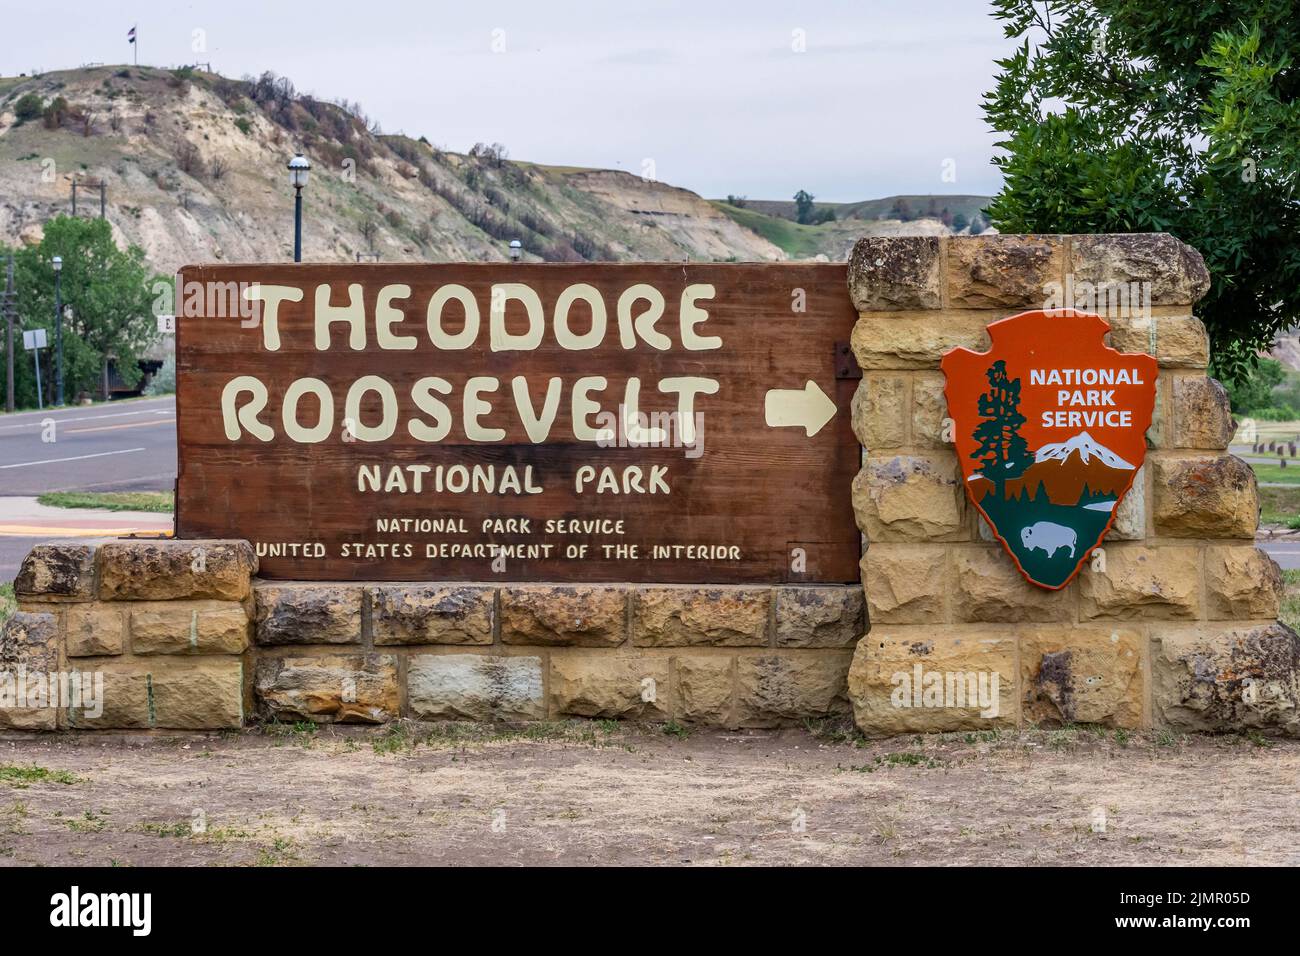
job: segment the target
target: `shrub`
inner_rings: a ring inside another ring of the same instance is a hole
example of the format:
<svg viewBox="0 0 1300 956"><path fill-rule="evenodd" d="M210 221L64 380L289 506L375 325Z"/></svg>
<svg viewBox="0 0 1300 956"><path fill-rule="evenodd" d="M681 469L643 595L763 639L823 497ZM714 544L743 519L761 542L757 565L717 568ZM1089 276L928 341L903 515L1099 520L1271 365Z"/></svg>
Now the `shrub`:
<svg viewBox="0 0 1300 956"><path fill-rule="evenodd" d="M15 105L15 113L18 124L41 117L44 110L42 99L37 94L28 92L22 96Z"/></svg>
<svg viewBox="0 0 1300 956"><path fill-rule="evenodd" d="M176 369L174 356L168 356L159 369L154 375L145 389L145 394L151 396L174 394L176 390Z"/></svg>

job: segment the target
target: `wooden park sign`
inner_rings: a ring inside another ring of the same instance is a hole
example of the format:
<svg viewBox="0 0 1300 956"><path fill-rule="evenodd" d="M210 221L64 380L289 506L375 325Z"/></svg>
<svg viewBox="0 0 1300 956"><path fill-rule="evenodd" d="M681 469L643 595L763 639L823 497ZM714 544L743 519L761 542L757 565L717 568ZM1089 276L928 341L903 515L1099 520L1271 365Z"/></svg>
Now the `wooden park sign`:
<svg viewBox="0 0 1300 956"><path fill-rule="evenodd" d="M1026 312L988 325L992 348L980 353L958 347L942 357L949 414L954 422L956 448L968 496L1029 581L1048 589L1061 589L1076 575L1110 527L1145 458L1146 436L1154 409L1157 361L1147 354L1119 352L1103 344L1110 325L1101 317L1072 310Z"/></svg>
<svg viewBox="0 0 1300 956"><path fill-rule="evenodd" d="M178 441L177 534L182 537L243 537L255 543L265 577L319 580L511 580L673 582L846 582L858 579L859 542L848 491L861 454L848 422L853 373L846 346L855 319L843 265L531 264L200 266L182 270L177 309Z"/></svg>

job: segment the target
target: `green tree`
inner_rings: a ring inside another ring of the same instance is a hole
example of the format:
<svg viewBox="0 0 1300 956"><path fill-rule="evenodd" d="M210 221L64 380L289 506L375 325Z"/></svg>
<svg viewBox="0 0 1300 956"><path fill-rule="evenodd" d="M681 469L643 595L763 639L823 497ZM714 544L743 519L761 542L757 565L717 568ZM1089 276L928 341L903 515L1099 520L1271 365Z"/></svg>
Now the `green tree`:
<svg viewBox="0 0 1300 956"><path fill-rule="evenodd" d="M1285 374L1282 364L1274 359L1261 358L1250 374L1226 385L1232 410L1238 413L1248 413L1275 406L1274 389L1283 383Z"/></svg>
<svg viewBox="0 0 1300 956"><path fill-rule="evenodd" d="M981 395L978 401L978 413L983 420L976 427L972 436L980 445L969 457L982 461L978 473L993 483L998 501L1004 498L1005 484L1008 479L1019 477L1035 461L1026 441L1018 432L1027 419L1018 410L1020 398L1020 378L1010 379L1007 374L1005 361L998 360L985 372L989 382L989 390Z"/></svg>
<svg viewBox="0 0 1300 956"><path fill-rule="evenodd" d="M62 257L61 301L72 309L63 326L65 398L71 403L82 391L103 397L103 382L110 361L125 384L133 385L141 378L137 359L156 337L156 319L152 316L153 284L164 279L152 275L145 265L143 251L133 245L123 252L115 245L108 221L60 216L46 223L41 243L15 252L15 283L18 293L18 318L22 329L46 328L49 348L41 352L41 378L47 404L54 396L55 337L54 256ZM32 355L21 350L21 337L15 332L16 401L21 407L37 406Z"/></svg>
<svg viewBox="0 0 1300 956"><path fill-rule="evenodd" d="M987 211L1001 231L1064 233L1167 231L1201 250L1212 276L1211 291L1196 308L1211 334L1215 372L1226 381L1248 375L1258 349L1267 348L1275 334L1300 319L1300 76L1295 57L1300 48L1300 0L1218 0L1202 3L1172 3L1162 0L993 0L994 14L1021 46L998 64L1002 71L984 103L987 120L1003 137L1004 155L994 160L1004 173L1004 186Z"/></svg>
<svg viewBox="0 0 1300 956"><path fill-rule="evenodd" d="M796 207L796 221L802 224L807 224L811 222L814 212L814 196L801 189L793 197Z"/></svg>

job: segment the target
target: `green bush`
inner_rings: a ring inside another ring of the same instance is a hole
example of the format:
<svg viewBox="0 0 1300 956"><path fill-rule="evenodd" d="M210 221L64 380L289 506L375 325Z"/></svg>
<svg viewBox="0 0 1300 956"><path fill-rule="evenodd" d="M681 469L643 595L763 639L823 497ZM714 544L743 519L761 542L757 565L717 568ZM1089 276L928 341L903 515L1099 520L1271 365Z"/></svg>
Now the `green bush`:
<svg viewBox="0 0 1300 956"><path fill-rule="evenodd" d="M1273 408L1279 405L1274 396L1274 390L1285 380L1285 370L1279 361L1260 357L1257 366L1235 382L1229 381L1224 383L1229 396L1232 410L1241 414L1249 409L1254 417L1263 417L1258 410Z"/></svg>
<svg viewBox="0 0 1300 956"><path fill-rule="evenodd" d="M1244 413L1244 417L1251 418L1258 420L1275 422L1300 420L1300 412L1293 406L1285 405L1258 408L1250 410Z"/></svg>
<svg viewBox="0 0 1300 956"><path fill-rule="evenodd" d="M154 375L145 389L145 395L156 396L174 394L176 390L176 369L174 356L168 356L161 367Z"/></svg>
<svg viewBox="0 0 1300 956"><path fill-rule="evenodd" d="M22 96L15 105L15 113L18 124L36 119L42 116L44 107L41 97L34 93L29 92Z"/></svg>

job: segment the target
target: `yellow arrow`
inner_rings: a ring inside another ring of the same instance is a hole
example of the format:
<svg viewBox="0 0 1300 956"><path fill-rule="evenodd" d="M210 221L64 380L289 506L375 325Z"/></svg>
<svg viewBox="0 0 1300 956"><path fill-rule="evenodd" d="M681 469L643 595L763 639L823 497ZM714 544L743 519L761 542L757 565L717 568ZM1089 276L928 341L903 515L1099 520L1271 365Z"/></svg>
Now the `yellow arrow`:
<svg viewBox="0 0 1300 956"><path fill-rule="evenodd" d="M838 408L816 383L810 380L803 389L769 389L765 395L765 422L770 427L803 427L808 437L815 436L835 415Z"/></svg>

